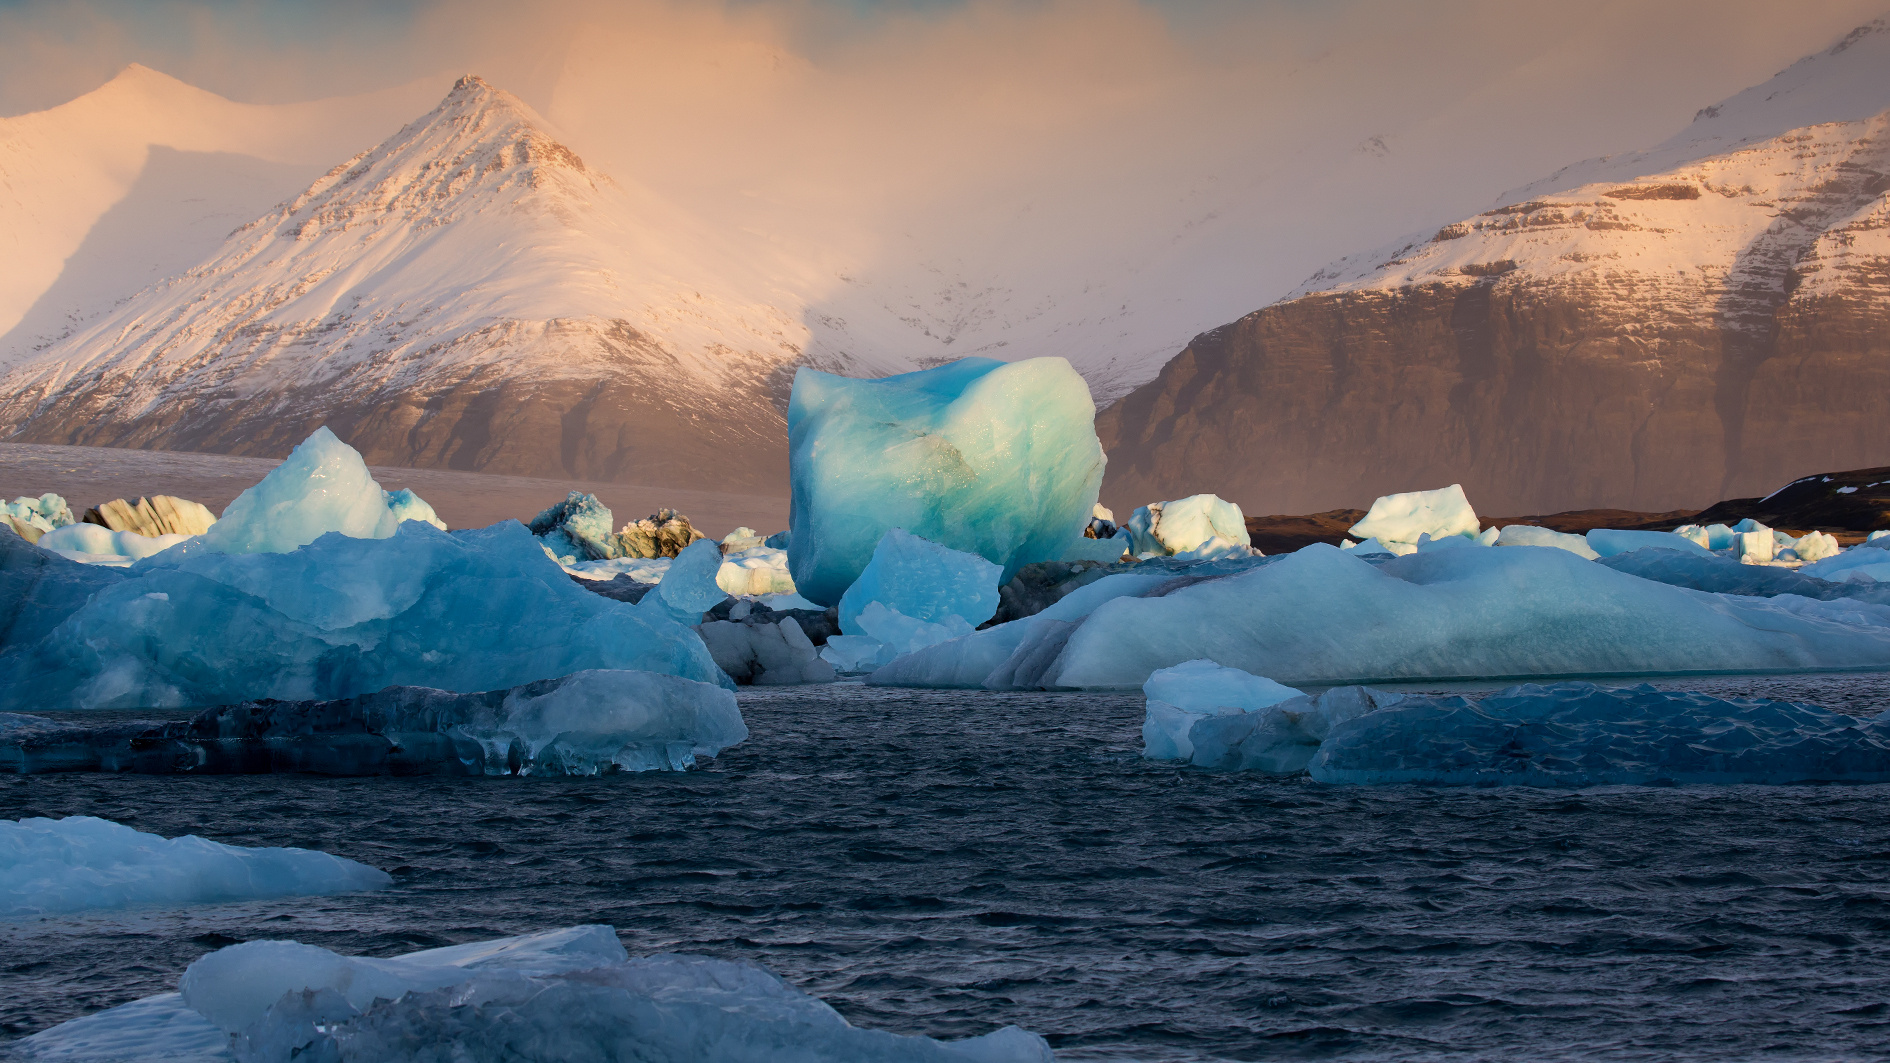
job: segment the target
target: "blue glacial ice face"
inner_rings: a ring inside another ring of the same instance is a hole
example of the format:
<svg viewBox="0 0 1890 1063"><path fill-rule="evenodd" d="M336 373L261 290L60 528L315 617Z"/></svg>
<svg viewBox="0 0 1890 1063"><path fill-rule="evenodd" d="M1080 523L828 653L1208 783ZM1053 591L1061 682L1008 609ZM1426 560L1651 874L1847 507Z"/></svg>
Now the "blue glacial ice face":
<svg viewBox="0 0 1890 1063"><path fill-rule="evenodd" d="M662 617L585 591L547 557L529 532L514 522L447 534L419 521L406 521L389 539L358 539L332 533L292 553L221 554L198 541L137 562L124 579L105 585L40 638L0 646L0 709L194 706L228 704L263 697L297 700L340 698L402 684L466 692L503 689L592 668L647 670L728 686L697 634Z"/></svg>
<svg viewBox="0 0 1890 1063"><path fill-rule="evenodd" d="M1890 606L1890 588L1871 581L1838 582L1807 575L1815 566L1799 569L1745 564L1727 555L1700 555L1676 550L1645 548L1603 558L1600 563L1617 571L1676 586L1722 594L1774 597L1788 594L1829 601L1845 597ZM1876 552L1890 563L1890 553Z"/></svg>
<svg viewBox="0 0 1890 1063"><path fill-rule="evenodd" d="M1626 575L1557 549L1460 549L1416 553L1374 565L1337 548L1314 545L1237 575L1181 587L1159 597L1122 597L1104 603L1070 630L1037 684L1045 687L1133 689L1156 670L1202 657L1294 685L1423 678L1673 673L1687 671L1771 671L1890 666L1890 607L1849 600L1822 602L1795 596L1755 599L1700 593Z"/></svg>
<svg viewBox="0 0 1890 1063"><path fill-rule="evenodd" d="M1060 559L1071 540L1081 536L1096 503L1105 460L1094 430L1094 406L1085 382L1062 358L1037 358L1010 363L973 357L928 371L861 381L801 368L796 375L789 413L791 500L789 563L799 594L821 605L835 605L867 565L880 538L895 527L952 549L973 553L1003 567L1002 584L1026 563Z"/></svg>
<svg viewBox="0 0 1890 1063"><path fill-rule="evenodd" d="M283 463L232 501L215 524L201 538L211 549L225 553L283 553L304 545L331 531L355 538L387 539L401 522L387 502L387 495L371 475L360 455L323 426L297 447Z"/></svg>
<svg viewBox="0 0 1890 1063"><path fill-rule="evenodd" d="M126 578L122 570L79 563L28 543L17 536L0 529L0 656L11 647L24 645L42 637L82 607L95 593Z"/></svg>
<svg viewBox="0 0 1890 1063"><path fill-rule="evenodd" d="M1599 557L1605 558L1636 550L1651 548L1680 551L1710 558L1711 550L1684 536L1670 532L1643 530L1593 529L1584 536L1588 545Z"/></svg>
<svg viewBox="0 0 1890 1063"><path fill-rule="evenodd" d="M1210 660L1198 659L1153 672L1143 686L1145 698L1144 758L1164 760L1187 760L1194 754L1189 732L1198 721L1213 716L1250 713L1303 695L1299 691L1259 676L1221 666Z"/></svg>
<svg viewBox="0 0 1890 1063"><path fill-rule="evenodd" d="M839 601L839 623L846 634L867 634L858 621L867 604L877 602L911 619L937 623L952 615L974 627L996 614L1001 567L979 556L945 547L896 527L887 531L873 550L869 563Z"/></svg>
<svg viewBox="0 0 1890 1063"><path fill-rule="evenodd" d="M429 524L440 530L447 530L447 526L437 515L432 507L410 489L402 489L397 491L383 492L385 503L397 521L418 520Z"/></svg>
<svg viewBox="0 0 1890 1063"><path fill-rule="evenodd" d="M1890 716L1861 720L1807 705L1758 699L1721 699L1703 693L1656 690L1648 685L1611 689L1587 683L1515 686L1474 704L1461 697L1411 697L1333 728L1307 767L1314 780L1331 783L1378 784L1567 786L1665 784L1882 783L1890 780Z"/></svg>
<svg viewBox="0 0 1890 1063"><path fill-rule="evenodd" d="M856 1063L1053 1063L1045 1041L1013 1026L976 1038L948 1042L855 1028L830 1007L759 968L729 961L674 954L628 958L611 927L594 924L381 958L348 956L292 941L250 941L206 954L185 970L178 993L151 997L63 1024L18 1042L32 1058L91 1060L145 1058L153 1042L222 1048L206 1058L261 1063L314 1059L511 1059L524 1063L619 1058L628 1044L648 1063L685 1063L710 1056L725 1063L773 1063L783 1059Z"/></svg>
<svg viewBox="0 0 1890 1063"><path fill-rule="evenodd" d="M1477 536L1481 525L1459 484L1440 489L1392 494L1376 499L1363 519L1348 529L1352 535L1361 539L1374 538L1383 543L1416 543L1422 534L1438 540L1449 536Z"/></svg>
<svg viewBox="0 0 1890 1063"><path fill-rule="evenodd" d="M723 561L719 546L710 539L700 539L680 551L663 575L655 591L644 596L636 607L652 617L666 619L676 624L693 625L701 622L703 613L722 602L729 595L719 586L718 577Z"/></svg>
<svg viewBox="0 0 1890 1063"><path fill-rule="evenodd" d="M0 820L0 919L137 906L200 904L291 896L321 895L386 888L392 878L378 869L329 854L297 848L243 848L188 835L169 839L95 817L78 816L59 819Z"/></svg>

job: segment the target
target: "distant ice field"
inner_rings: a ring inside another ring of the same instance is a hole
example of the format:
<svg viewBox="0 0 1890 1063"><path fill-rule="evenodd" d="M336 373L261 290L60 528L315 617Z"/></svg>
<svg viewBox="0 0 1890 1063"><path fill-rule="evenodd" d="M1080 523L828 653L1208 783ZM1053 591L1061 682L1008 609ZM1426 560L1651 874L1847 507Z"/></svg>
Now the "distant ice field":
<svg viewBox="0 0 1890 1063"><path fill-rule="evenodd" d="M1142 761L1140 696L902 690L841 686L741 693L752 737L701 771L574 779L0 776L0 818L89 814L168 836L192 832L230 845L303 845L390 870L396 886L377 893L78 916L8 924L0 953L0 1038L20 1037L80 1013L170 989L191 959L234 941L286 937L346 953L384 955L583 922L613 923L632 956L673 949L765 965L863 1026L950 1038L1016 1024L1049 1037L1062 1059L1516 1059L1723 1060L1784 1044L1788 1058L1863 1058L1881 1047L1890 988L1890 787L1607 788L1577 791L1323 787ZM1890 673L1687 678L1655 685L1808 701L1858 715L1890 706ZM1501 685L1450 684L1470 695Z"/></svg>

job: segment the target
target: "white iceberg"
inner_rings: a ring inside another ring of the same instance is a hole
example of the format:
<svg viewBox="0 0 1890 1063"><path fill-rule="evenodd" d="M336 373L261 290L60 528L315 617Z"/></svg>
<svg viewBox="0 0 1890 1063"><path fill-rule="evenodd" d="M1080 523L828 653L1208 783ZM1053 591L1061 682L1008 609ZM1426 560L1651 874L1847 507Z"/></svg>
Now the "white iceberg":
<svg viewBox="0 0 1890 1063"><path fill-rule="evenodd" d="M1601 556L1590 547L1584 536L1558 532L1546 528L1523 525L1508 525L1501 529L1496 540L1497 546L1536 546L1562 549L1588 560L1593 560Z"/></svg>
<svg viewBox="0 0 1890 1063"><path fill-rule="evenodd" d="M373 867L325 853L297 848L245 848L214 842L192 835L168 839L103 819L79 815L61 819L29 818L16 821L0 820L0 919L136 906L201 904L382 889L392 884L390 876Z"/></svg>
<svg viewBox="0 0 1890 1063"><path fill-rule="evenodd" d="M36 545L73 561L116 567L128 567L136 561L189 541L191 536L180 534L147 536L131 531L115 532L103 526L87 523L73 523L41 536Z"/></svg>
<svg viewBox="0 0 1890 1063"><path fill-rule="evenodd" d="M1807 705L1756 699L1721 699L1704 693L1656 690L1650 686L1604 688L1586 682L1513 687L1475 703L1460 697L1408 697L1333 727L1307 766L1312 778L1323 783L1544 786L1847 783L1890 783L1890 713L1862 720Z"/></svg>
<svg viewBox="0 0 1890 1063"><path fill-rule="evenodd" d="M1433 540L1452 536L1475 536L1479 534L1480 524L1460 485L1454 484L1441 489L1400 493L1377 498L1363 518L1348 530L1360 539L1374 538L1383 543L1416 543L1421 535L1429 535Z"/></svg>
<svg viewBox="0 0 1890 1063"><path fill-rule="evenodd" d="M1316 544L1239 574L1176 587L1154 597L1115 597L1058 636L1062 646L1039 645L1038 687L1133 689L1157 670L1202 657L1292 685L1357 683L1385 679L1671 673L1690 671L1775 671L1890 666L1890 607L1849 600L1826 602L1791 596L1757 599L1703 593L1639 579L1559 550L1465 549L1420 553L1373 564L1337 548ZM891 673L908 677L951 672L900 663Z"/></svg>
<svg viewBox="0 0 1890 1063"><path fill-rule="evenodd" d="M1136 509L1124 528L1130 534L1130 551L1141 558L1176 555L1205 559L1214 557L1244 555L1250 552L1251 542L1240 506L1211 494L1197 494L1179 500L1153 503Z"/></svg>
<svg viewBox="0 0 1890 1063"><path fill-rule="evenodd" d="M431 506L410 489L401 489L393 492L383 492L385 503L397 522L409 520L417 520L431 525L440 530L447 530L447 526L437 515Z"/></svg>
<svg viewBox="0 0 1890 1063"><path fill-rule="evenodd" d="M683 581L651 609L617 602L581 589L548 558L523 526L508 521L480 530L441 532L420 521L405 521L388 540L329 535L290 553L221 554L193 542L144 559L79 602L76 593L56 598L68 615L36 614L30 629L15 628L0 647L0 709L54 706L82 708L224 705L262 697L296 700L339 698L399 685L469 692L499 690L592 668L646 670L728 686L696 633L671 621L664 605L693 606L703 598L701 582L715 595L713 543L706 578Z"/></svg>
<svg viewBox="0 0 1890 1063"><path fill-rule="evenodd" d="M330 430L321 426L293 451L289 457L260 481L237 496L201 539L210 549L225 553L285 553L307 544L333 531L353 538L382 539L392 536L402 520L388 505L388 495L373 478L358 452L338 439Z"/></svg>
<svg viewBox="0 0 1890 1063"><path fill-rule="evenodd" d="M382 958L347 956L291 941L247 942L205 955L185 970L179 990L78 1019L16 1042L25 1058L90 1063L151 1060L154 1043L200 1051L197 1059L246 1063L287 1063L291 1060L503 1059L524 1063L565 1063L572 1060L634 1059L646 1063L778 1063L1051 1063L1053 1056L1045 1041L1014 1026L951 1043L855 1028L830 1007L762 969L728 961L672 954L630 959L609 926L583 926Z"/></svg>
<svg viewBox="0 0 1890 1063"><path fill-rule="evenodd" d="M37 497L21 496L9 503L0 504L0 515L43 534L76 523L66 499L55 493L49 492ZM4 526L8 521L0 521L0 526Z"/></svg>
<svg viewBox="0 0 1890 1063"><path fill-rule="evenodd" d="M751 597L779 594L796 594L796 587L789 568L787 550L768 546L757 538L752 543L737 551L724 553L716 578L717 583L726 594Z"/></svg>
<svg viewBox="0 0 1890 1063"><path fill-rule="evenodd" d="M1094 430L1094 405L1085 381L1061 358L1034 358L1008 363L972 358L925 371L877 379L850 379L803 368L797 372L788 414L791 482L790 565L799 594L822 605L835 605L867 565L877 544L889 529L899 528L943 546L986 558L1002 567L1001 584L1027 563L1058 559L1091 519L1105 460Z"/></svg>

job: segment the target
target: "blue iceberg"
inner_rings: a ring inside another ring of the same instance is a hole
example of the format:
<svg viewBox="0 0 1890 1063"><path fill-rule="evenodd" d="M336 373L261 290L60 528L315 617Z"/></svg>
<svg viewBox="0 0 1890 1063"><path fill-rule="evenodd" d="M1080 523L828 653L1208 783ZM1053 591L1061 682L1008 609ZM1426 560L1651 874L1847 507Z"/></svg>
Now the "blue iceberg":
<svg viewBox="0 0 1890 1063"><path fill-rule="evenodd" d="M1698 692L1662 691L1646 685L1614 689L1573 682L1513 687L1474 703L1462 697L1408 697L1335 726L1307 765L1311 778L1325 783L1542 786L1849 783L1890 783L1890 713L1863 720L1808 705L1759 699L1724 699Z"/></svg>
<svg viewBox="0 0 1890 1063"><path fill-rule="evenodd" d="M79 815L61 819L29 818L16 821L0 820L0 919L136 906L199 904L380 889L393 884L388 874L367 865L320 852L296 848L246 848L214 842L192 835L169 839L103 819Z"/></svg>
<svg viewBox="0 0 1890 1063"><path fill-rule="evenodd" d="M588 669L639 669L729 686L696 633L658 613L592 594L574 584L523 526L509 521L481 530L442 532L421 521L404 521L388 539L365 539L330 533L290 553L224 554L196 541L144 559L106 583L80 580L48 563L27 579L53 583L55 601L31 611L0 646L0 709L209 706L262 698L310 700L348 697L398 685L467 692L503 689Z"/></svg>
<svg viewBox="0 0 1890 1063"><path fill-rule="evenodd" d="M1059 559L1087 525L1097 499L1105 460L1094 430L1094 405L1085 382L1062 358L1038 358L1008 363L973 357L935 369L880 379L850 379L803 368L797 372L788 414L791 487L789 566L799 594L821 605L835 605L867 565L881 538L893 527L1003 566L1002 584L1027 563Z"/></svg>

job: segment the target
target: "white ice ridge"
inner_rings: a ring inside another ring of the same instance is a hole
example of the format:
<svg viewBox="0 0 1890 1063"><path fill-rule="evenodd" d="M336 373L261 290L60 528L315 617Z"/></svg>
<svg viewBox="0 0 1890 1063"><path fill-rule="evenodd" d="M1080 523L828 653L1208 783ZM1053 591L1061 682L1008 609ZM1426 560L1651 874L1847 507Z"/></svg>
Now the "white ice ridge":
<svg viewBox="0 0 1890 1063"><path fill-rule="evenodd" d="M796 373L788 415L792 495L788 559L799 594L822 605L834 605L866 567L883 535L895 527L948 548L980 556L1003 567L1002 583L1027 563L1058 560L1088 524L1098 496L1105 459L1094 429L1095 408L1084 380L1061 358L1032 358L1008 364L982 358L969 358L930 370L877 379L850 379L803 368Z"/></svg>
<svg viewBox="0 0 1890 1063"><path fill-rule="evenodd" d="M1706 593L1640 579L1554 548L1433 549L1375 564L1336 547L1313 545L1233 575L1196 579L1152 574L1153 586L1096 603L1080 600L1088 615L1021 620L921 651L875 672L874 681L900 685L1134 689L1158 670L1203 657L1293 685L1443 678L1666 674L1693 671L1777 671L1890 666L1890 607L1852 600L1820 601L1794 595L1754 598ZM1128 585L1104 579L1083 589L1100 595Z"/></svg>
<svg viewBox="0 0 1890 1063"><path fill-rule="evenodd" d="M159 995L68 1022L15 1043L24 1059L84 1063L144 1063L183 1058L215 1063L287 1063L291 1060L439 1059L539 1063L633 1058L643 1063L779 1063L1051 1063L1053 1056L1043 1039L1012 1026L951 1043L853 1027L833 1009L756 966L672 953L631 959L609 926L590 925L381 958L347 956L291 941L253 941L208 953L185 970L177 993Z"/></svg>
<svg viewBox="0 0 1890 1063"><path fill-rule="evenodd" d="M320 852L296 848L247 848L223 844L191 835L168 839L95 817L79 816L61 819L31 818L0 822L0 919L136 906L200 904L294 896L334 894L385 888L393 882L386 873L364 864Z"/></svg>

